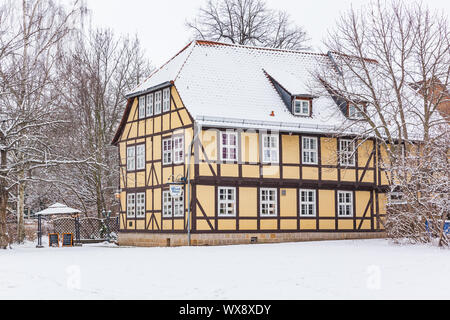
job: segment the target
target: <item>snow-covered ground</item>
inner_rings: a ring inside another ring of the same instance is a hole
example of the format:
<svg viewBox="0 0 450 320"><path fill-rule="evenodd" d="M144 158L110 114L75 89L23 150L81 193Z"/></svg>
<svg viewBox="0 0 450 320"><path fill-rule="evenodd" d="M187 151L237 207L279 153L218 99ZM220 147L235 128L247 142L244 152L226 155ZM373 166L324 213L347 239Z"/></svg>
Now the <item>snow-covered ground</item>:
<svg viewBox="0 0 450 320"><path fill-rule="evenodd" d="M428 246L400 246L391 244L386 240L356 240L352 241L338 241L216 247L150 248L125 248L108 245L86 245L80 248L51 248L37 249L31 244L0 252L0 299L450 299L450 251Z"/></svg>

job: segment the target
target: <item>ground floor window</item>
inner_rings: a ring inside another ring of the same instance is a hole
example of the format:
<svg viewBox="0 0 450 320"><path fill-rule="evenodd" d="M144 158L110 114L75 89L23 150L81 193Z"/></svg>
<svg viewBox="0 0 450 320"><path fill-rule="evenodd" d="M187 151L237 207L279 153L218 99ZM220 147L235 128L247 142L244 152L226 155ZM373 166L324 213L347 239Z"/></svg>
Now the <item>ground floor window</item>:
<svg viewBox="0 0 450 320"><path fill-rule="evenodd" d="M218 190L218 215L224 217L235 216L236 214L236 188L220 187Z"/></svg>
<svg viewBox="0 0 450 320"><path fill-rule="evenodd" d="M163 191L163 217L172 217L172 198L169 191Z"/></svg>
<svg viewBox="0 0 450 320"><path fill-rule="evenodd" d="M136 196L136 217L139 218L145 217L145 193L137 193Z"/></svg>
<svg viewBox="0 0 450 320"><path fill-rule="evenodd" d="M277 216L277 189L274 188L272 189L265 188L260 190L260 215L264 217L265 216Z"/></svg>
<svg viewBox="0 0 450 320"><path fill-rule="evenodd" d="M170 191L163 191L163 217L169 218L170 217L184 217L184 191L179 198L173 198L170 193Z"/></svg>
<svg viewBox="0 0 450 320"><path fill-rule="evenodd" d="M299 206L300 212L300 216L307 217L312 217L316 216L316 191L314 190L309 190L301 189L299 193L300 204Z"/></svg>
<svg viewBox="0 0 450 320"><path fill-rule="evenodd" d="M135 195L134 193L132 194L127 194L127 217L130 218L134 218L135 216Z"/></svg>
<svg viewBox="0 0 450 320"><path fill-rule="evenodd" d="M182 192L181 196L173 199L173 203L174 213L173 212L174 217L184 217L184 193Z"/></svg>
<svg viewBox="0 0 450 320"><path fill-rule="evenodd" d="M338 191L338 216L341 217L352 217L353 215L353 192L349 191Z"/></svg>

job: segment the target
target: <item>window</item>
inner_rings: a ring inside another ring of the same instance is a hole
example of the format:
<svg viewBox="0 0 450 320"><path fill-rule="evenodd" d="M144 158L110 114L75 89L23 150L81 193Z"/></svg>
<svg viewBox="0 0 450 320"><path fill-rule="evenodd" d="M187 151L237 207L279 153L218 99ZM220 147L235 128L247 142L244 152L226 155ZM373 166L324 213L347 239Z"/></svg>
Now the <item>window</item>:
<svg viewBox="0 0 450 320"><path fill-rule="evenodd" d="M127 169L128 171L132 171L135 170L135 146L130 146L132 147L127 147Z"/></svg>
<svg viewBox="0 0 450 320"><path fill-rule="evenodd" d="M338 216L341 217L352 217L353 215L353 194L352 192L344 191L338 191Z"/></svg>
<svg viewBox="0 0 450 320"><path fill-rule="evenodd" d="M318 164L318 142L317 138L313 137L303 137L302 140L302 160L303 164L314 164L314 165Z"/></svg>
<svg viewBox="0 0 450 320"><path fill-rule="evenodd" d="M161 112L161 91L157 91L156 93L155 91L155 105L154 114L160 114Z"/></svg>
<svg viewBox="0 0 450 320"><path fill-rule="evenodd" d="M181 196L178 198L174 198L173 201L173 216L176 217L184 217L184 192L182 192Z"/></svg>
<svg viewBox="0 0 450 320"><path fill-rule="evenodd" d="M132 218L136 217L135 216L135 194L127 194L127 217Z"/></svg>
<svg viewBox="0 0 450 320"><path fill-rule="evenodd" d="M221 135L221 153L222 161L236 161L237 159L237 133L233 132L222 132Z"/></svg>
<svg viewBox="0 0 450 320"><path fill-rule="evenodd" d="M353 140L341 139L339 142L339 148L340 164L344 166L355 166L355 146Z"/></svg>
<svg viewBox="0 0 450 320"><path fill-rule="evenodd" d="M148 95L147 94L146 103L146 116L148 117L153 115L153 108L154 104L153 93Z"/></svg>
<svg viewBox="0 0 450 320"><path fill-rule="evenodd" d="M136 217L139 218L145 217L145 193L137 193L136 196Z"/></svg>
<svg viewBox="0 0 450 320"><path fill-rule="evenodd" d="M176 164L183 163L184 161L184 138L183 136L173 137L173 162Z"/></svg>
<svg viewBox="0 0 450 320"><path fill-rule="evenodd" d="M163 191L163 217L184 217L184 192L182 192L181 196L178 198L174 198L171 196L170 191Z"/></svg>
<svg viewBox="0 0 450 320"><path fill-rule="evenodd" d="M293 102L293 113L294 115L305 116L310 116L311 114L311 102L310 100L300 99L295 99Z"/></svg>
<svg viewBox="0 0 450 320"><path fill-rule="evenodd" d="M166 165L172 164L172 140L171 138L169 139L163 140L163 164Z"/></svg>
<svg viewBox="0 0 450 320"><path fill-rule="evenodd" d="M315 217L316 215L316 191L314 190L300 190L300 208L299 206L300 212L300 216L307 217Z"/></svg>
<svg viewBox="0 0 450 320"><path fill-rule="evenodd" d="M230 188L220 187L218 190L218 216L225 217L230 216L232 217L236 215L236 210L235 212L236 204L236 188Z"/></svg>
<svg viewBox="0 0 450 320"><path fill-rule="evenodd" d="M170 110L170 88L167 88L163 90L163 112L166 112Z"/></svg>
<svg viewBox="0 0 450 320"><path fill-rule="evenodd" d="M146 117L145 110L146 112L145 96L141 96L139 99L139 119L142 119Z"/></svg>
<svg viewBox="0 0 450 320"><path fill-rule="evenodd" d="M145 168L145 144L141 144L136 146L136 169L139 170L144 170Z"/></svg>
<svg viewBox="0 0 450 320"><path fill-rule="evenodd" d="M262 140L262 146L263 162L266 163L278 163L279 151L279 137L276 135L263 135Z"/></svg>
<svg viewBox="0 0 450 320"><path fill-rule="evenodd" d="M364 119L364 115L363 111L364 109L364 105L360 104L358 105L350 103L349 102L348 109L348 117L351 119Z"/></svg>
<svg viewBox="0 0 450 320"><path fill-rule="evenodd" d="M260 192L260 215L264 217L265 216L277 216L277 189L261 189Z"/></svg>
<svg viewBox="0 0 450 320"><path fill-rule="evenodd" d="M163 191L163 217L172 217L172 198L169 191Z"/></svg>

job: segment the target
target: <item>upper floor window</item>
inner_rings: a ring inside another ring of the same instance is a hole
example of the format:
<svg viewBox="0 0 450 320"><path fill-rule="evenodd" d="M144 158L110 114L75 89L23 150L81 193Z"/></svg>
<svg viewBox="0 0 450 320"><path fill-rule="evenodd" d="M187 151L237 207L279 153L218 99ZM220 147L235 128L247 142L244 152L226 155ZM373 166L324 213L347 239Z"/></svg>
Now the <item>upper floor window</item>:
<svg viewBox="0 0 450 320"><path fill-rule="evenodd" d="M348 116L350 119L354 119L356 120L360 119L364 119L364 111L365 107L363 104L359 104L349 103L348 106Z"/></svg>
<svg viewBox="0 0 450 320"><path fill-rule="evenodd" d="M171 138L164 139L162 144L163 164L165 165L169 165L173 163L175 164L179 164L184 162L184 136L175 136Z"/></svg>
<svg viewBox="0 0 450 320"><path fill-rule="evenodd" d="M155 95L154 110L154 114L160 114L161 112L161 104L162 102L161 91L158 91L154 93Z"/></svg>
<svg viewBox="0 0 450 320"><path fill-rule="evenodd" d="M148 94L146 98L146 116L148 117L153 115L154 99L154 94L152 93L150 94Z"/></svg>
<svg viewBox="0 0 450 320"><path fill-rule="evenodd" d="M173 164L172 163L172 157L173 153L172 142L172 138L170 138L163 140L163 163L165 165Z"/></svg>
<svg viewBox="0 0 450 320"><path fill-rule="evenodd" d="M318 145L317 138L315 137L302 137L302 160L303 164L310 164L317 165L318 163Z"/></svg>
<svg viewBox="0 0 450 320"><path fill-rule="evenodd" d="M224 161L237 161L237 133L235 132L221 132L221 160Z"/></svg>
<svg viewBox="0 0 450 320"><path fill-rule="evenodd" d="M278 163L279 159L279 139L278 135L263 135L262 138L262 148L263 162L266 163Z"/></svg>
<svg viewBox="0 0 450 320"><path fill-rule="evenodd" d="M167 88L163 90L163 112L166 112L170 110L170 88Z"/></svg>
<svg viewBox="0 0 450 320"><path fill-rule="evenodd" d="M132 171L135 170L135 146L129 146L131 147L127 147L127 169L128 171Z"/></svg>
<svg viewBox="0 0 450 320"><path fill-rule="evenodd" d="M218 192L218 216L226 217L230 216L234 217L236 214L236 188L219 187Z"/></svg>
<svg viewBox="0 0 450 320"><path fill-rule="evenodd" d="M340 139L339 142L339 152L340 164L344 166L355 166L355 145L353 141L348 139Z"/></svg>
<svg viewBox="0 0 450 320"><path fill-rule="evenodd" d="M145 144L141 144L136 146L136 168L137 170L141 170L145 169Z"/></svg>
<svg viewBox="0 0 450 320"><path fill-rule="evenodd" d="M293 113L294 115L305 116L311 116L312 112L311 111L311 100L303 99L298 99L298 98L293 100L293 107L292 105Z"/></svg>
<svg viewBox="0 0 450 320"><path fill-rule="evenodd" d="M338 216L341 217L352 217L353 215L353 193L350 191L338 191Z"/></svg>
<svg viewBox="0 0 450 320"><path fill-rule="evenodd" d="M260 215L264 217L265 216L277 216L277 189L272 188L270 189L265 188L260 190Z"/></svg>
<svg viewBox="0 0 450 320"><path fill-rule="evenodd" d="M184 137L182 136L177 136L173 138L173 160L175 164L183 163L184 161Z"/></svg>
<svg viewBox="0 0 450 320"><path fill-rule="evenodd" d="M142 119L146 117L146 101L145 96L141 96L139 99L139 119Z"/></svg>

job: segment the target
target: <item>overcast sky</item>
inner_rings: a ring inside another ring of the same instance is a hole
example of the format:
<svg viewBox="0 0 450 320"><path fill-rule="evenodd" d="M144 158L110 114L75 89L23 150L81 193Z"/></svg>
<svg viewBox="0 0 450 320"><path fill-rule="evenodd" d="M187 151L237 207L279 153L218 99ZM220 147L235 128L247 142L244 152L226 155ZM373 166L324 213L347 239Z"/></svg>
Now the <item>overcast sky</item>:
<svg viewBox="0 0 450 320"><path fill-rule="evenodd" d="M180 50L189 42L191 35L185 26L186 19L195 16L199 8L207 0L173 0L169 1L159 0L85 0L92 13L92 25L97 26L106 26L111 28L118 34L137 34L153 65L157 67L165 62ZM370 2L369 0L267 0L268 6L274 9L280 9L288 11L295 22L304 27L308 33L315 51L320 51L321 42L328 29L332 27L342 10L347 10L352 5L356 8L360 8ZM449 14L450 10L450 0L423 0L430 8L443 9Z"/></svg>

